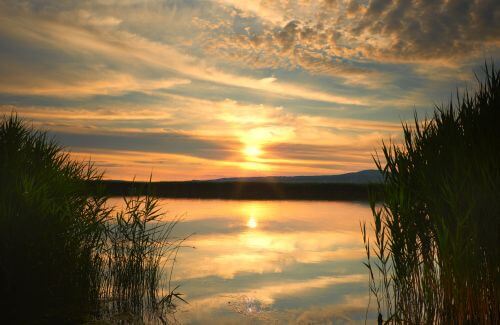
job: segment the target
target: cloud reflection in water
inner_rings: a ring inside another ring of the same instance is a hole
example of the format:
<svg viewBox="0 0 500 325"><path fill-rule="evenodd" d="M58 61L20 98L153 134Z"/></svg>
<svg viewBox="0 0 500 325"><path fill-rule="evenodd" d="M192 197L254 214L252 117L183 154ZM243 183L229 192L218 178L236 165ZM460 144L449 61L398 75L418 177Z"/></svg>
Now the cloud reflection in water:
<svg viewBox="0 0 500 325"><path fill-rule="evenodd" d="M186 200L166 199L163 206L169 217L185 214L185 218L175 231L178 236L196 232L188 244L197 249L184 249L179 253L174 275L174 282L181 285L181 291L186 294L190 306L184 306L178 316L182 322L191 323L236 323L256 321L286 323L293 319L299 322L334 323L347 321L364 323L364 317L367 305L367 277L363 264L364 254L358 222L370 217L369 205L351 202L263 201Z"/></svg>

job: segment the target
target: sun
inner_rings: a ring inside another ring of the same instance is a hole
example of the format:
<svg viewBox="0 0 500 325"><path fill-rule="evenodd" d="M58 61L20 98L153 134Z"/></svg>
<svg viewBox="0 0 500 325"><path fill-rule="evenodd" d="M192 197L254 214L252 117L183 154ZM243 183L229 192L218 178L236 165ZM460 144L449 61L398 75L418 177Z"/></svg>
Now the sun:
<svg viewBox="0 0 500 325"><path fill-rule="evenodd" d="M271 168L265 164L265 159L262 159L262 156L265 152L262 150L260 145L250 144L252 145L245 145L241 151L243 158L244 156L244 161L239 163L240 167L247 170L254 170L259 171L268 170Z"/></svg>
<svg viewBox="0 0 500 325"><path fill-rule="evenodd" d="M247 145L243 150L244 155L248 158L254 159L259 157L262 153L262 150L258 147L260 146L252 145Z"/></svg>

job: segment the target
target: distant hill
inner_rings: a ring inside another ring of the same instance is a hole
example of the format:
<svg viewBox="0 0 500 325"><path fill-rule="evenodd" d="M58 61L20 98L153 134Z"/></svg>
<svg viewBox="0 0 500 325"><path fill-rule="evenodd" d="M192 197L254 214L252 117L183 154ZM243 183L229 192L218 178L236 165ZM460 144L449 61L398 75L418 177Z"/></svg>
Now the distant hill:
<svg viewBox="0 0 500 325"><path fill-rule="evenodd" d="M342 174L334 175L304 176L280 176L258 177L227 178L209 180L206 182L262 182L285 183L306 183L310 184L313 183L336 184L357 184L382 183L382 174L377 170L364 170L362 171Z"/></svg>
<svg viewBox="0 0 500 325"><path fill-rule="evenodd" d="M369 188L379 197L381 192L381 174L375 170L363 170L365 171L335 175L307 176L290 176L225 178L199 181L195 180L191 181L134 182L111 180L94 181L93 184L98 185L93 191L103 191L110 196L145 195L151 189L156 196L168 198L228 199L283 200L343 200L366 201L369 197Z"/></svg>

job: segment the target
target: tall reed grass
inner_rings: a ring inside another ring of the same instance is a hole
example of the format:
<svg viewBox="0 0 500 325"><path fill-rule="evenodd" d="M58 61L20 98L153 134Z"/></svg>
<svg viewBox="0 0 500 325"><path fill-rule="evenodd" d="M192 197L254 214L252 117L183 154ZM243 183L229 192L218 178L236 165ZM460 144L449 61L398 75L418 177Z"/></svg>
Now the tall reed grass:
<svg viewBox="0 0 500 325"><path fill-rule="evenodd" d="M376 299L380 322L391 323L424 324L500 324L500 71L485 64L485 82L478 79L478 87L475 93L459 95L446 106L437 107L432 119L421 121L415 116L414 126L403 125L403 145L383 144L383 163L376 157L376 163L384 178L384 200L380 205L372 201L374 240L370 241L366 226L361 225L367 256L371 294Z"/></svg>
<svg viewBox="0 0 500 325"><path fill-rule="evenodd" d="M118 315L127 316L129 321L159 321L165 324L175 311L175 299L186 302L176 290L170 288L170 281L174 261L183 239L175 238L172 232L179 219L166 223L161 220L162 215L158 206L158 200L150 195L144 196L133 196L124 198L124 209L116 212L114 217L107 226L107 234L105 245L100 248L99 260L101 283L102 287L100 291L103 304L101 308L107 318L112 320Z"/></svg>
<svg viewBox="0 0 500 325"><path fill-rule="evenodd" d="M0 121L0 271L1 319L17 323L80 323L92 320L126 314L137 319L143 317L146 311L162 320L166 319L166 313L174 309L174 301L181 296L173 290L163 292L161 280L172 270L166 269L170 257L177 252L180 242L171 235L176 222L165 222L158 208L158 200L149 195L139 197L125 198L125 210L116 210L106 205L107 198L101 195L88 195L96 192L94 188L90 189L91 184L103 177L91 163L82 163L71 160L68 154L45 134L25 125L15 114Z"/></svg>

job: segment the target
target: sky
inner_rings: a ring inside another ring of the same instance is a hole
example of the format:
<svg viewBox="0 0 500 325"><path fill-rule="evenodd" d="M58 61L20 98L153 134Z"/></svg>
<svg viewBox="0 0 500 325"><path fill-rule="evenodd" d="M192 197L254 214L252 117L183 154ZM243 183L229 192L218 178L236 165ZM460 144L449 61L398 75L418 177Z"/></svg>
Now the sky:
<svg viewBox="0 0 500 325"><path fill-rule="evenodd" d="M382 140L397 142L401 135L401 123L412 119L416 111L420 117L430 116L435 105L448 102L455 92L474 88L474 72L480 77L485 60L500 63L500 2L496 0L421 0L417 1L343 0L162 0L30 1L0 1L0 115L16 113L34 127L45 130L76 159L94 161L108 179L124 179L183 180L246 176L335 174L374 168L373 155L380 151Z"/></svg>

